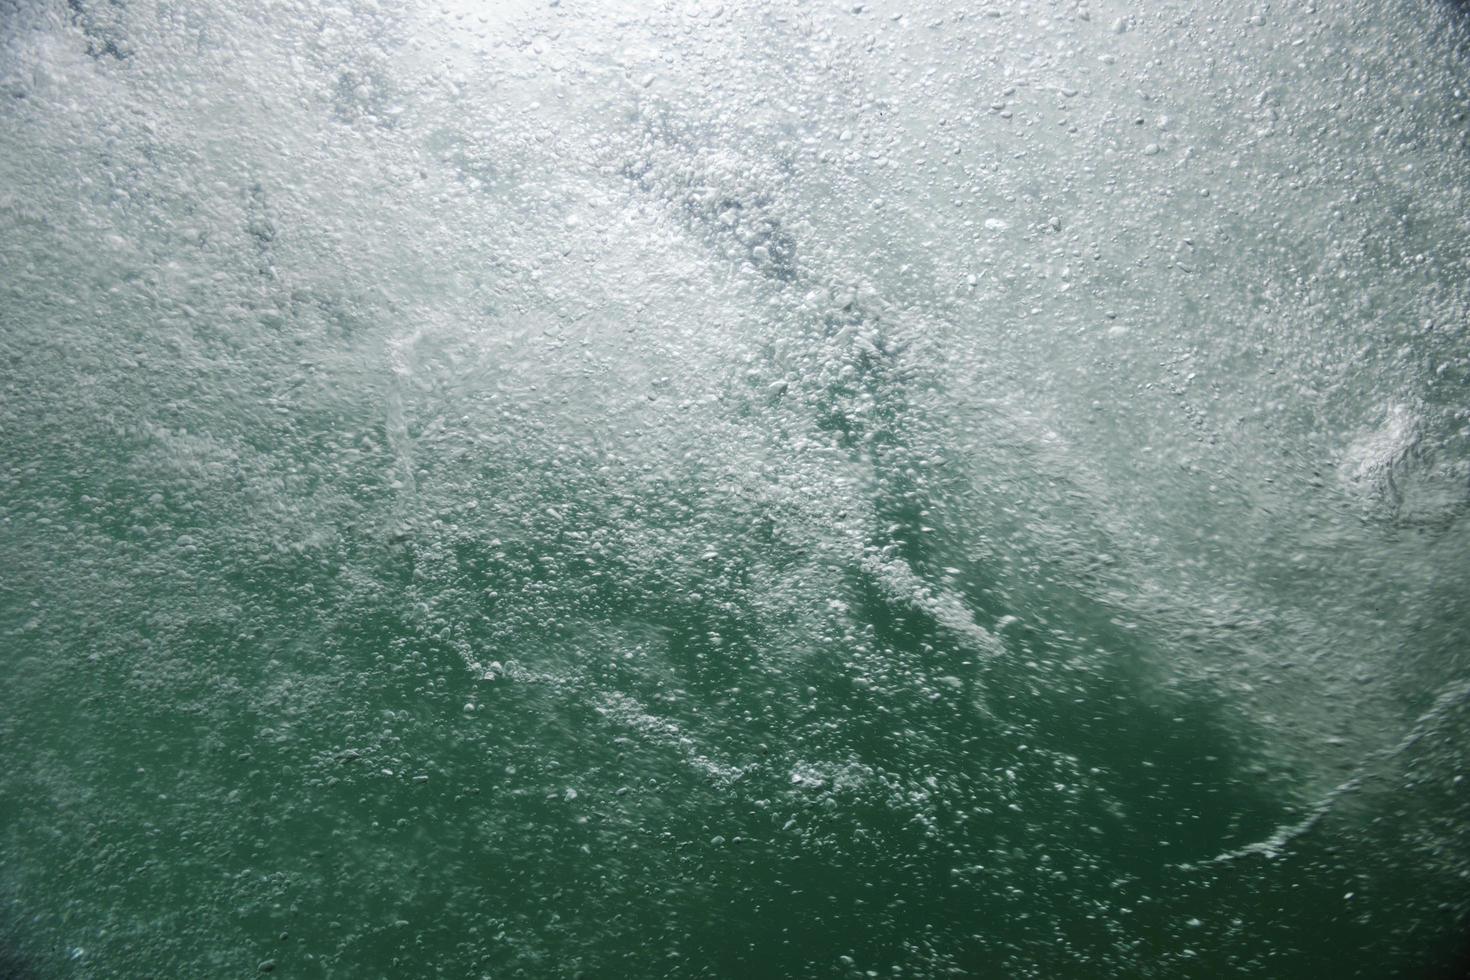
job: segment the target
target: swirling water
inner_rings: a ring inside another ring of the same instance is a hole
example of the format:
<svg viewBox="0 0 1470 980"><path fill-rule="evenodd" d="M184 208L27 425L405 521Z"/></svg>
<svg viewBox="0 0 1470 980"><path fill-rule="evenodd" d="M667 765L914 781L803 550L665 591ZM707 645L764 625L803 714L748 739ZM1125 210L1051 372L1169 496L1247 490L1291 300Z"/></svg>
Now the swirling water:
<svg viewBox="0 0 1470 980"><path fill-rule="evenodd" d="M1423 0L1365 3L625 3L11 2L0 6L0 652L0 971L19 976L1076 976L1422 976L1455 971L1470 910L1470 407L1467 26L1460 7Z"/></svg>

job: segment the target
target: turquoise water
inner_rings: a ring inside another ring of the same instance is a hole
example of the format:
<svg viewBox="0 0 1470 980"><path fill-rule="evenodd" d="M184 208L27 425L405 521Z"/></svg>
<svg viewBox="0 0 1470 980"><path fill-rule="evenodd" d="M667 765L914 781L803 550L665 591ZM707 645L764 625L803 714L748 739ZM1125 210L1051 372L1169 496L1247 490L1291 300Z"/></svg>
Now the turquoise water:
<svg viewBox="0 0 1470 980"><path fill-rule="evenodd" d="M0 6L0 803L0 977L1407 977L1459 975L1470 909L1470 452L1465 23L1457 6L1413 2L1337 5L841 4L218 4L68 2Z"/></svg>

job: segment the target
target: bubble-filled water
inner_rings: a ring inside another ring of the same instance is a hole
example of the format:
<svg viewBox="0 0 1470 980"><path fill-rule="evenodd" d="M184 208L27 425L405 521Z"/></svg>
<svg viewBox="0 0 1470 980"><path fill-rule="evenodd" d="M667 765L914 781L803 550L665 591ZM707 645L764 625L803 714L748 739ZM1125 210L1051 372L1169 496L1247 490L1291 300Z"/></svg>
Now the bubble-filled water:
<svg viewBox="0 0 1470 980"><path fill-rule="evenodd" d="M750 2L0 1L0 910L0 975L19 977L1410 977L1459 975L1470 916L1470 26L1462 5L1431 0Z"/></svg>

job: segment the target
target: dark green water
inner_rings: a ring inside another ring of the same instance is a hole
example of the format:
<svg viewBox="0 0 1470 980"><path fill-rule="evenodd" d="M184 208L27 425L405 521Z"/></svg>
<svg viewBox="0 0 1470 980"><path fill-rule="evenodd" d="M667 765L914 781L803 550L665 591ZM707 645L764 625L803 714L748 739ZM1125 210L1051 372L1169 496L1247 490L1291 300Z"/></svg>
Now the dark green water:
<svg viewBox="0 0 1470 980"><path fill-rule="evenodd" d="M1457 977L1470 921L1470 380L1466 24L1453 5L1030 4L546 6L100 3L0 4L0 836L0 977Z"/></svg>

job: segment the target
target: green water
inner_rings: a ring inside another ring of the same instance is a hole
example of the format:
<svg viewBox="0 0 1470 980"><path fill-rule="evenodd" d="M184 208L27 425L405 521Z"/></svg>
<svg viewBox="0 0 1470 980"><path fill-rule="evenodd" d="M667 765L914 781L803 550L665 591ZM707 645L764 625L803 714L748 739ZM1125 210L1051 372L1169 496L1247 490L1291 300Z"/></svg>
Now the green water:
<svg viewBox="0 0 1470 980"><path fill-rule="evenodd" d="M1470 920L1470 383L1466 22L1458 6L1406 1L1357 5L819 4L213 4L71 2L0 5L0 834L0 977L1424 977L1460 975Z"/></svg>

